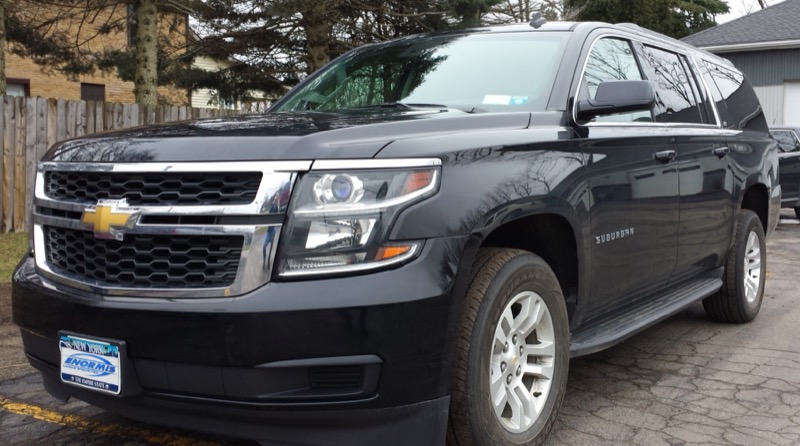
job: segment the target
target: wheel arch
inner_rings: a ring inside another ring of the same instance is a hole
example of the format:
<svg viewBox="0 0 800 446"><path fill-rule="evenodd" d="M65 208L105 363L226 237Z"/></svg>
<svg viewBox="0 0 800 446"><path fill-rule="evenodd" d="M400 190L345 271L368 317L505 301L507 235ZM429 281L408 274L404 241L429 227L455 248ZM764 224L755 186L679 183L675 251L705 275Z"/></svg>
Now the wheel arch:
<svg viewBox="0 0 800 446"><path fill-rule="evenodd" d="M748 186L742 195L740 209L745 209L753 211L758 217L766 234L769 227L769 210L770 194L767 186L762 183L756 183Z"/></svg>
<svg viewBox="0 0 800 446"><path fill-rule="evenodd" d="M542 213L527 216L504 222L486 231L483 236L479 247L515 248L528 251L541 257L551 268L555 274L565 299L569 318L571 321L577 303L580 272L579 254L579 245L575 230L569 219L563 215L556 213Z"/></svg>

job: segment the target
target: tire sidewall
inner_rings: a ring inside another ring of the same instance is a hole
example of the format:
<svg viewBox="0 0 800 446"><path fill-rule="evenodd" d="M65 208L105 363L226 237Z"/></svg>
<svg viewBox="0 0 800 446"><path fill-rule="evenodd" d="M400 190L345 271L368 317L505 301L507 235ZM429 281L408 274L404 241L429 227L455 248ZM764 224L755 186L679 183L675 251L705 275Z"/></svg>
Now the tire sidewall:
<svg viewBox="0 0 800 446"><path fill-rule="evenodd" d="M763 298L766 275L766 243L764 233L760 221L755 213L751 212L746 212L742 218L741 225L737 234L737 247L733 272L735 298L739 301L741 314L745 320L751 320L755 318L759 311ZM747 300L744 282L746 273L745 268L745 260L747 253L747 241L751 233L755 233L758 239L761 259L759 283L759 289L756 298L752 303Z"/></svg>
<svg viewBox="0 0 800 446"><path fill-rule="evenodd" d="M471 418L479 422L479 426L475 426L475 437L480 445L531 444L539 444L535 440L541 441L555 419L566 389L569 348L569 336L565 306L561 292L554 293L554 287L558 286L550 269L530 260L538 258L528 255L524 255L515 258L509 262L498 272L487 292L478 314L472 336L472 345L478 347L471 350L468 360L468 389L474 400L470 406ZM532 291L539 295L547 306L552 319L555 336L556 352L553 381L542 414L528 430L522 433L513 433L507 430L501 425L494 412L491 402L489 385L490 381L488 360L491 354L495 328L506 305L518 294L524 291ZM541 278L548 277L552 282ZM478 431L480 425L484 428Z"/></svg>

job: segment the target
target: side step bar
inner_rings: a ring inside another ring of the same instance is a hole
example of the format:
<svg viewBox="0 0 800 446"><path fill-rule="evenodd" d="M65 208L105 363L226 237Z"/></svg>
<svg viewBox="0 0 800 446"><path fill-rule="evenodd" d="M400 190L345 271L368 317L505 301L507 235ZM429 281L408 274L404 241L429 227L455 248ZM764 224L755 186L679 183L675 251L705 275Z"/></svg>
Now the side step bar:
<svg viewBox="0 0 800 446"><path fill-rule="evenodd" d="M707 297L721 288L723 280L716 278L704 278L691 281L678 288L667 290L660 294L627 308L623 312L592 322L572 333L570 352L572 358L589 354L608 348L662 320Z"/></svg>

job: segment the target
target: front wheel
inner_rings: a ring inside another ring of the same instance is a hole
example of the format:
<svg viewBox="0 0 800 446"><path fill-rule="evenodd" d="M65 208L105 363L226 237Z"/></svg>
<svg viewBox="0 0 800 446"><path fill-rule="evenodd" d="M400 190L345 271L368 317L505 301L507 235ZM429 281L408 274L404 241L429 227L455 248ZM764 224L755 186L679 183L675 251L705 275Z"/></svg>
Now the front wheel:
<svg viewBox="0 0 800 446"><path fill-rule="evenodd" d="M553 272L541 258L523 250L489 248L481 250L473 267L472 281L466 295L456 351L448 440L449 445L539 445L543 443L554 423L565 394L569 360L569 337L566 307L562 292Z"/></svg>
<svg viewBox="0 0 800 446"><path fill-rule="evenodd" d="M725 268L722 288L714 295L702 301L706 312L711 318L724 322L745 323L753 320L759 312L763 297L766 272L766 245L764 233L760 220L754 212L749 210L740 211L733 247L729 252Z"/></svg>

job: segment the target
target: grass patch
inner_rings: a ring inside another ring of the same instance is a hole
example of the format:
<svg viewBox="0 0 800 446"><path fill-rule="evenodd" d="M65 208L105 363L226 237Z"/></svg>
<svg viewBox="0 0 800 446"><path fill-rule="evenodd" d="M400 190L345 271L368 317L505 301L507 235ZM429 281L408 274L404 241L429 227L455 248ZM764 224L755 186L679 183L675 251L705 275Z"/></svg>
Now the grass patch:
<svg viewBox="0 0 800 446"><path fill-rule="evenodd" d="M18 264L19 261L26 252L28 248L28 233L7 233L5 234L0 234L0 283L5 283L10 282L14 267Z"/></svg>

